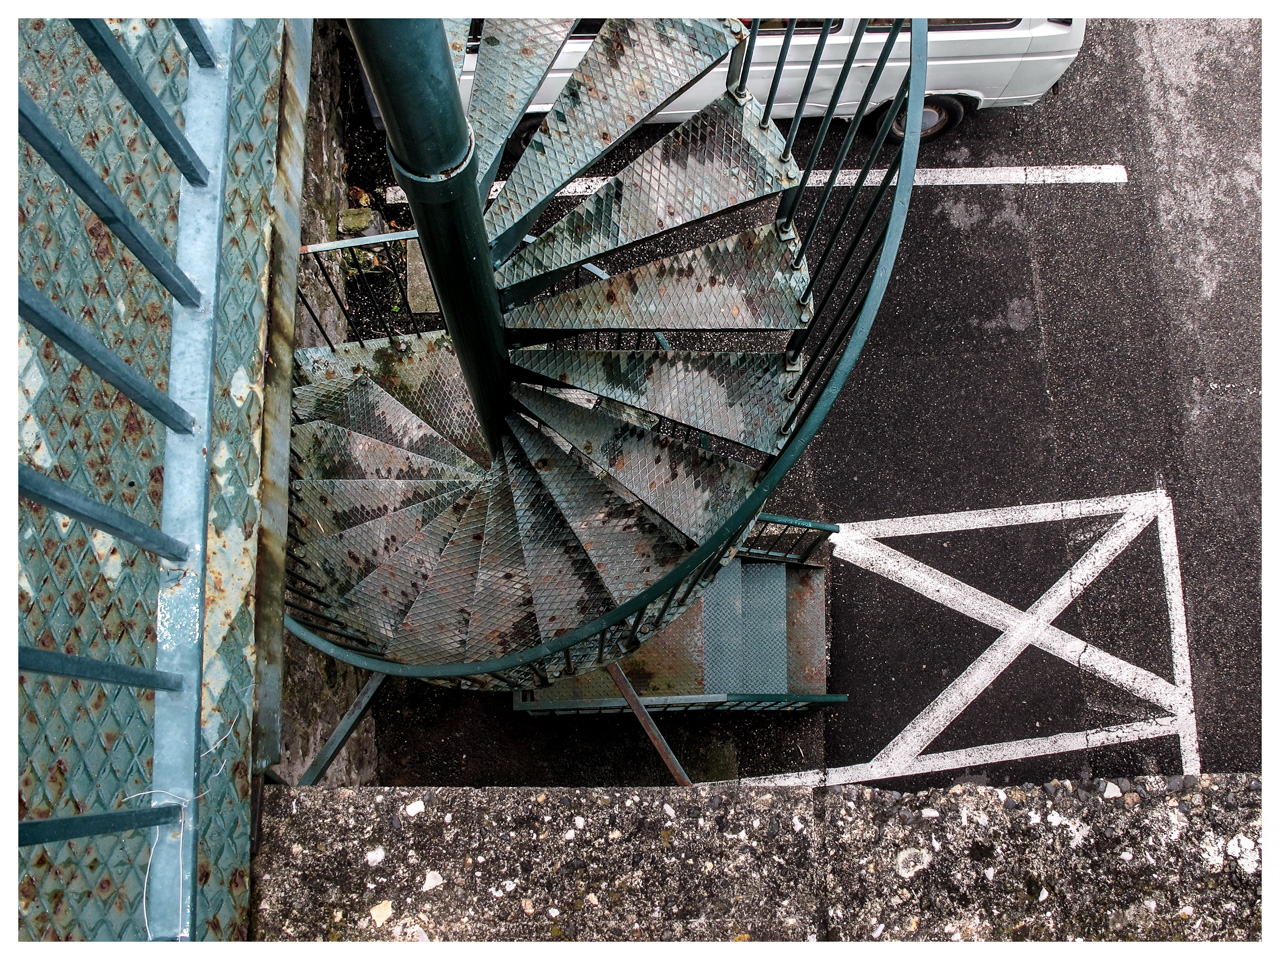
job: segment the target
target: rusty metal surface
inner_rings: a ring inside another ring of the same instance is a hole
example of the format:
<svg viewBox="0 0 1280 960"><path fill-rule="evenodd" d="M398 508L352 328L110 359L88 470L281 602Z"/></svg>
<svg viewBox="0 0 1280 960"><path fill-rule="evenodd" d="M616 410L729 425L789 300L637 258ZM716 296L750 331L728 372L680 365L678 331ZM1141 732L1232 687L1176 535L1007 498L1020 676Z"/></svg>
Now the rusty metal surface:
<svg viewBox="0 0 1280 960"><path fill-rule="evenodd" d="M799 171L778 159L786 143L774 125L760 129L761 107L753 98L742 104L726 92L655 144L594 194L496 270L497 285L508 289L503 302L516 302L536 292L547 279L575 265L673 229L794 186Z"/></svg>
<svg viewBox="0 0 1280 960"><path fill-rule="evenodd" d="M335 351L320 347L298 350L295 355L299 382L305 384L366 375L485 470L489 468L489 458L471 400L466 390L451 339L443 331L407 338L367 340L365 348L355 343L339 344Z"/></svg>
<svg viewBox="0 0 1280 960"><path fill-rule="evenodd" d="M624 500L593 475L574 457L563 451L548 438L519 418L511 419L513 434L585 550L616 603L622 604L658 581L687 556L683 536L638 502Z"/></svg>
<svg viewBox="0 0 1280 960"><path fill-rule="evenodd" d="M454 68L455 80L459 78L463 68L469 31L471 24L471 18L445 18L444 22L446 34Z"/></svg>
<svg viewBox="0 0 1280 960"><path fill-rule="evenodd" d="M730 517L755 486L756 471L738 462L658 435L610 416L599 410L587 410L523 385L514 386L511 395L543 423L570 442L579 453L605 471L678 530L698 544L706 540Z"/></svg>
<svg viewBox="0 0 1280 960"><path fill-rule="evenodd" d="M620 351L549 349L512 350L511 363L541 377L602 396L765 452L775 451L780 429L795 404L784 397L800 374L786 370L785 356L779 354L644 350Z"/></svg>
<svg viewBox="0 0 1280 960"><path fill-rule="evenodd" d="M467 113L473 132L477 158L478 188L482 201L486 199L506 143L553 64L576 23L575 19L545 19L485 18Z"/></svg>
<svg viewBox="0 0 1280 960"><path fill-rule="evenodd" d="M293 480L291 510L308 528L293 525L293 533L299 540L316 539L312 526L322 536L355 527L451 491L463 489L465 481L451 479L423 480L305 480Z"/></svg>
<svg viewBox="0 0 1280 960"><path fill-rule="evenodd" d="M730 52L737 41L721 20L641 19L609 19L579 63L484 218L491 242L509 234L515 241L561 187L623 140L627 134L703 75Z"/></svg>
<svg viewBox="0 0 1280 960"><path fill-rule="evenodd" d="M294 391L294 413L298 421L324 420L352 431L379 440L420 456L482 476L483 472L472 460L367 376L362 375L349 382L344 379L304 385Z"/></svg>
<svg viewBox="0 0 1280 960"><path fill-rule="evenodd" d="M294 425L292 448L296 468L304 478L325 479L432 479L449 477L475 478L471 471L445 465L433 459L412 453L400 447L322 420Z"/></svg>
<svg viewBox="0 0 1280 960"><path fill-rule="evenodd" d="M795 694L827 694L827 633L825 571L820 568L787 566L787 636L788 658L787 692Z"/></svg>
<svg viewBox="0 0 1280 960"><path fill-rule="evenodd" d="M770 223L566 292L514 308L503 316L507 330L790 330L805 327L811 318L811 306L797 303L808 282L807 266L793 272L789 266L799 242L779 240L775 225Z"/></svg>

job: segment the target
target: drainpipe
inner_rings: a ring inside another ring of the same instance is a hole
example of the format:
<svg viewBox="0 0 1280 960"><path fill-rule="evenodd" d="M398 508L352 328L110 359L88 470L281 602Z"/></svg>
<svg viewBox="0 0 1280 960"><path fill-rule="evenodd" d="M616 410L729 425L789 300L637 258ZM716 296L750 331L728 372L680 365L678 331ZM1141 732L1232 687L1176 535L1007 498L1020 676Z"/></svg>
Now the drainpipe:
<svg viewBox="0 0 1280 960"><path fill-rule="evenodd" d="M477 183L477 160L472 133L464 113L444 26L440 19L350 19L347 23L386 128L389 155L396 180L407 196L426 266L491 456L499 457L509 399L507 361L500 309Z"/></svg>

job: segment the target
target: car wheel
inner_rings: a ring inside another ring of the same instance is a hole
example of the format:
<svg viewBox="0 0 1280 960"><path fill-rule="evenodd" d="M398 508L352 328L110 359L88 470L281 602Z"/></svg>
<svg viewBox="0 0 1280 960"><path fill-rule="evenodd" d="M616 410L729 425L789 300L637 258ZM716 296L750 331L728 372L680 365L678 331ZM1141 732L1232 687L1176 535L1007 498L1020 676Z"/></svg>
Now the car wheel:
<svg viewBox="0 0 1280 960"><path fill-rule="evenodd" d="M923 105L920 141L923 143L939 138L958 127L965 117L965 107L961 100L952 96L939 95L926 97ZM891 126L888 139L895 143L901 143L905 135L905 107Z"/></svg>
<svg viewBox="0 0 1280 960"><path fill-rule="evenodd" d="M540 126L546 114L536 113L538 114L528 114L522 118L504 147L505 158L512 161L518 160L528 146L531 139Z"/></svg>

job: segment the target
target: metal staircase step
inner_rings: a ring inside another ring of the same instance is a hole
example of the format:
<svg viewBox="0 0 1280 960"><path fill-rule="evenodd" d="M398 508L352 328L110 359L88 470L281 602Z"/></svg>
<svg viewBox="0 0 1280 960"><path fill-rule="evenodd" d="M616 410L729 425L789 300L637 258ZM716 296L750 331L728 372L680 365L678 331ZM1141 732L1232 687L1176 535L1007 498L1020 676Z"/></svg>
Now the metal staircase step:
<svg viewBox="0 0 1280 960"><path fill-rule="evenodd" d="M509 419L513 434L585 550L616 603L625 602L658 581L685 558L684 537L640 504L625 500L592 474L573 456L563 451L549 438L518 416Z"/></svg>
<svg viewBox="0 0 1280 960"><path fill-rule="evenodd" d="M309 384L295 388L293 402L294 418L300 422L324 420L424 457L482 476L484 470L365 374L348 381L344 379Z"/></svg>
<svg viewBox="0 0 1280 960"><path fill-rule="evenodd" d="M503 317L507 331L686 330L794 330L808 325L813 307L798 302L809 280L806 264L793 271L790 266L799 242L779 240L775 225L771 223L671 257L657 260L625 273L512 309Z"/></svg>
<svg viewBox="0 0 1280 960"><path fill-rule="evenodd" d="M453 467L325 421L315 421L293 426L291 452L301 477L324 480L349 479L421 479L474 478L473 472Z"/></svg>
<svg viewBox="0 0 1280 960"><path fill-rule="evenodd" d="M495 462L493 491L490 498L479 571L475 582L471 621L468 636L468 658L477 660L500 657L510 652L536 645L540 639L539 630L506 459L502 457Z"/></svg>
<svg viewBox="0 0 1280 960"><path fill-rule="evenodd" d="M608 19L575 70L484 218L496 264L507 257L560 188L619 144L631 132L723 59L739 40L723 20L661 19Z"/></svg>
<svg viewBox="0 0 1280 960"><path fill-rule="evenodd" d="M742 693L744 618L742 564L736 558L723 566L703 595L703 620L704 692L710 694Z"/></svg>
<svg viewBox="0 0 1280 960"><path fill-rule="evenodd" d="M515 441L509 437L503 437L508 474L535 611L542 640L552 640L607 613L614 606L595 568L551 496Z"/></svg>
<svg viewBox="0 0 1280 960"><path fill-rule="evenodd" d="M451 338L443 331L405 338L366 340L363 347L355 343L340 343L333 351L326 347L306 348L295 352L295 373L300 383L307 384L366 375L486 471L489 466L489 456L470 396L467 392Z"/></svg>
<svg viewBox="0 0 1280 960"><path fill-rule="evenodd" d="M471 23L471 18L444 18L443 21L454 68L455 80L460 79L464 64L466 49Z"/></svg>
<svg viewBox="0 0 1280 960"><path fill-rule="evenodd" d="M421 533L422 529L451 507L459 498L468 496L475 483L461 484L426 501L298 547L295 552L306 562L306 577L324 588L320 598L331 603L338 601Z"/></svg>
<svg viewBox="0 0 1280 960"><path fill-rule="evenodd" d="M484 23L467 115L473 131L478 167L478 189L483 203L496 176L504 147L554 63L577 22L573 19L546 19L486 18Z"/></svg>
<svg viewBox="0 0 1280 960"><path fill-rule="evenodd" d="M761 451L774 452L779 438L778 430L795 404L784 397L800 374L788 371L782 354L673 351L572 350L555 348L512 350L509 358L517 367L534 375L534 382L564 385L585 390Z"/></svg>
<svg viewBox="0 0 1280 960"><path fill-rule="evenodd" d="M333 615L363 631L369 639L381 643L385 652L395 655L394 644L405 616L429 579L443 551L468 507L472 494L468 493L450 504L389 558L355 586L333 608Z"/></svg>
<svg viewBox="0 0 1280 960"><path fill-rule="evenodd" d="M539 420L569 442L578 453L594 463L695 543L704 542L724 524L754 488L757 471L739 462L670 439L611 416L598 409L588 410L522 384L512 386L512 397Z"/></svg>
<svg viewBox="0 0 1280 960"><path fill-rule="evenodd" d="M460 480L307 480L293 480L291 487L290 512L305 522L305 529L295 529L300 539L307 541L318 538L311 531L323 536L349 529L452 491L464 489L467 482Z"/></svg>
<svg viewBox="0 0 1280 960"><path fill-rule="evenodd" d="M466 640L488 509L495 476L491 473L479 487L417 597L412 602L390 648L398 656L414 662L454 662L466 659Z"/></svg>
<svg viewBox="0 0 1280 960"><path fill-rule="evenodd" d="M740 103L727 91L648 149L617 176L496 270L495 278L505 305L526 301L576 265L665 232L783 190L798 183L796 166L779 160L786 143L774 125L761 129L762 107L754 98Z"/></svg>
<svg viewBox="0 0 1280 960"><path fill-rule="evenodd" d="M788 689L787 594L786 565L779 563L743 563L741 576L743 632L741 678L741 687L735 692L746 693L786 694Z"/></svg>

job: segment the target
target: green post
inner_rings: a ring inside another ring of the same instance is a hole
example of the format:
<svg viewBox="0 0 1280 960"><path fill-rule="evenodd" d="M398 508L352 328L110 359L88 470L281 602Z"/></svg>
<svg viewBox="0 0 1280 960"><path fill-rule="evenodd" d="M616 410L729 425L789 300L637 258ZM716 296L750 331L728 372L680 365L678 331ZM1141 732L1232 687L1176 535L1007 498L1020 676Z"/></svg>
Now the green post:
<svg viewBox="0 0 1280 960"><path fill-rule="evenodd" d="M491 455L499 456L509 398L507 364L500 309L477 185L477 163L473 138L463 110L443 21L436 19L352 19L347 22L387 131L388 151L397 181L406 193L429 275Z"/></svg>

